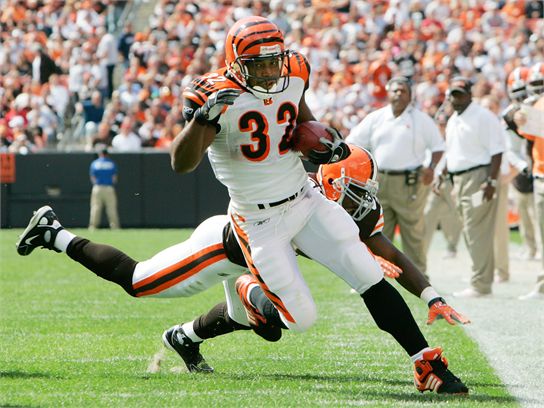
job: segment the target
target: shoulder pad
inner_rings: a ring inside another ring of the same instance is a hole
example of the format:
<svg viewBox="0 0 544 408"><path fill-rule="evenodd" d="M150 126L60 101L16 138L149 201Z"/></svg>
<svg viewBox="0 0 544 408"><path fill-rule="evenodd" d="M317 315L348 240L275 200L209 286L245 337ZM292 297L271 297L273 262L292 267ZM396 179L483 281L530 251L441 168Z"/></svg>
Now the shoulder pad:
<svg viewBox="0 0 544 408"><path fill-rule="evenodd" d="M310 66L306 58L301 54L295 51L292 51L289 60L290 71L290 75L299 77L303 79L306 84L309 78L310 72Z"/></svg>
<svg viewBox="0 0 544 408"><path fill-rule="evenodd" d="M240 85L226 76L226 67L218 70L205 74L194 79L189 86L186 87L183 93L183 97L190 100L200 106L202 106L210 95L222 89L228 88L231 89L243 89Z"/></svg>

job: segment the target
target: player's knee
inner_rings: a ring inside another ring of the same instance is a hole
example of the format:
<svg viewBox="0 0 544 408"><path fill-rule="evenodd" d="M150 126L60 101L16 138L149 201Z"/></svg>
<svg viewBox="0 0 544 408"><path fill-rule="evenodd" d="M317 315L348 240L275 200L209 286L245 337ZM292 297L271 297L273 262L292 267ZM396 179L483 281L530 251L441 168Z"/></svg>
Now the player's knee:
<svg viewBox="0 0 544 408"><path fill-rule="evenodd" d="M344 255L344 265L346 266L347 270L353 272L354 281L351 285L359 294L363 293L371 287L379 282L383 279L383 272L380 266L377 262L367 250L361 242L355 242L350 245L347 245L348 247Z"/></svg>
<svg viewBox="0 0 544 408"><path fill-rule="evenodd" d="M289 329L295 332L302 332L306 331L314 325L317 319L317 309L315 304L312 299L307 299L291 309L295 311L291 314L289 319L284 314L283 319Z"/></svg>

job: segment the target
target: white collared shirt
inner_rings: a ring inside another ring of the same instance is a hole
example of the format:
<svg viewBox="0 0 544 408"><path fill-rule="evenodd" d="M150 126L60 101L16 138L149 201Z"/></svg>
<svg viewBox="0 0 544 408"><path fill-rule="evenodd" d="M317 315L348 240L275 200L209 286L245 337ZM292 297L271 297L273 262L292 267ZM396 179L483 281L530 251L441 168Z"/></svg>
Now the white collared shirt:
<svg viewBox="0 0 544 408"><path fill-rule="evenodd" d="M352 129L345 141L368 149L374 156L380 169L389 170L407 170L417 168L424 163L426 150L435 152L444 150L444 142L436 125L430 116L410 105L397 118L393 114L391 104L371 113Z"/></svg>
<svg viewBox="0 0 544 408"><path fill-rule="evenodd" d="M472 101L470 105L459 115L456 111L450 118L447 123L446 130L446 159L448 171L453 172L462 171L477 166L490 164L492 156L505 151L505 142L499 120L491 111Z"/></svg>

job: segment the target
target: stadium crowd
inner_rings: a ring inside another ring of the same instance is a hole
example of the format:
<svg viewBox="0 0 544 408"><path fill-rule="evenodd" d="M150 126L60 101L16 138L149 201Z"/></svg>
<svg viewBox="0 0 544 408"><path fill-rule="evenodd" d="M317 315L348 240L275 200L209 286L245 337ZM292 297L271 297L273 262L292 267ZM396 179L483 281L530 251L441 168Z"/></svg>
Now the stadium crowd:
<svg viewBox="0 0 544 408"><path fill-rule="evenodd" d="M266 1L234 0L191 2L187 1L157 0L147 30L134 33L130 23L116 27L126 2L115 0L60 1L56 0L8 0L0 14L0 150L22 153L34 152L43 149L92 149L95 144L113 145L117 151L133 151L145 147L166 148L183 126L181 91L195 76L224 65L223 44L225 32L235 20L248 15L258 14L267 16L285 32L287 46L306 55L312 65L311 88L307 93L307 101L320 120L332 124L346 134L370 112L386 104L385 84L393 76L401 74L413 79L415 101L419 108L433 116L443 101L448 82L453 75L460 74L474 80L474 98L490 95L507 105L505 86L507 74L518 66L529 66L544 59L544 34L543 5L541 1L519 0L498 1L398 0L310 1L306 0ZM120 79L114 87L114 70Z"/></svg>

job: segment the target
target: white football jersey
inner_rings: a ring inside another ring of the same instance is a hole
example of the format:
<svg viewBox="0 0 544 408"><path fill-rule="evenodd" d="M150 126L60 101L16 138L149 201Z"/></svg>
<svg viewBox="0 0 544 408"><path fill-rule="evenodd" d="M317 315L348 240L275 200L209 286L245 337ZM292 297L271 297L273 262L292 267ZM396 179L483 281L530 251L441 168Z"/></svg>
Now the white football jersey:
<svg viewBox="0 0 544 408"><path fill-rule="evenodd" d="M287 139L295 125L298 112L298 106L304 92L309 74L306 62L298 53L290 57L291 73L287 89L268 100L260 100L225 76L226 72L224 68L196 79L184 93L185 97L202 106L207 97L220 89L233 88L242 90L241 95L221 115L218 122L218 132L208 151L210 161L217 179L227 187L234 207L240 206L272 203L291 196L302 189L306 182L307 175L298 153L288 149Z"/></svg>

